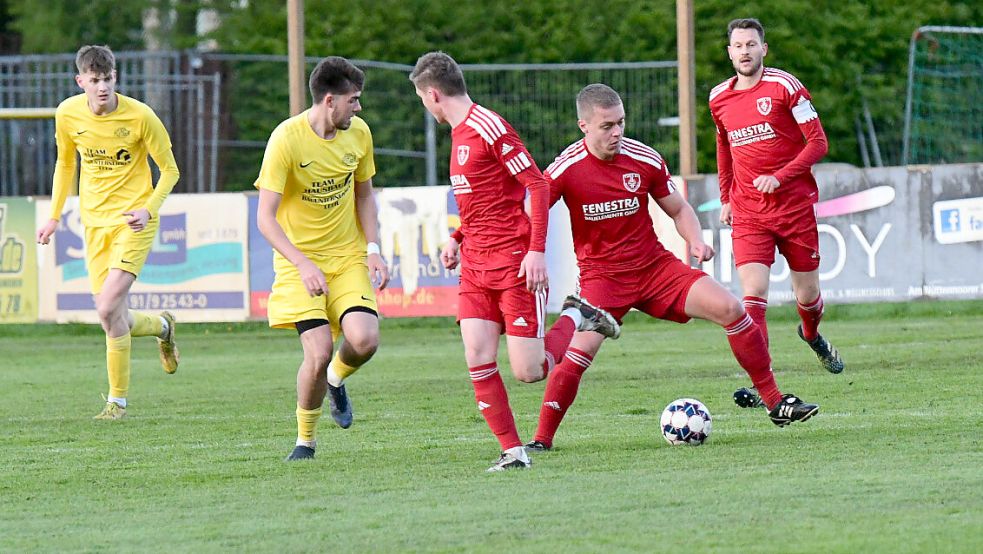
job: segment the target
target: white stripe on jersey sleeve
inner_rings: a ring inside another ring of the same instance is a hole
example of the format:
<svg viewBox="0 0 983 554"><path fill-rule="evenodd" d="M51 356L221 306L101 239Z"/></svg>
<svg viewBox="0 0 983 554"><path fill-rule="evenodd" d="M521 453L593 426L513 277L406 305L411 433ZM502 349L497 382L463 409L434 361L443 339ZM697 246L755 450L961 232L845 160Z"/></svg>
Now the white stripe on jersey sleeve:
<svg viewBox="0 0 983 554"><path fill-rule="evenodd" d="M791 82L783 77L774 76L766 74L762 76L761 80L767 82L773 82L781 84L787 90L790 95L795 93L795 89Z"/></svg>
<svg viewBox="0 0 983 554"><path fill-rule="evenodd" d="M479 105L475 105L472 114L479 114L492 125L499 135L503 135L506 133L506 129L499 116L498 116L489 110Z"/></svg>
<svg viewBox="0 0 983 554"><path fill-rule="evenodd" d="M487 132L482 125L473 120L470 118L465 121L468 126L475 130L488 144L493 145L495 141Z"/></svg>
<svg viewBox="0 0 983 554"><path fill-rule="evenodd" d="M577 154L562 160L558 160L548 167L547 172L551 178L556 179L568 168L574 164L586 158L587 154L586 149Z"/></svg>

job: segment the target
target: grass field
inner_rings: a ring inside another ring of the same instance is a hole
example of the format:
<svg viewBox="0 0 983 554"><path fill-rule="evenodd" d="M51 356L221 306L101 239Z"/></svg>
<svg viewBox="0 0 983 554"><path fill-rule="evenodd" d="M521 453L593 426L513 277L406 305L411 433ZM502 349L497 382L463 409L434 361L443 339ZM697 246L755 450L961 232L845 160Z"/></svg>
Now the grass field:
<svg viewBox="0 0 983 554"><path fill-rule="evenodd" d="M794 309L778 308L769 312L776 376L783 389L822 404L821 414L806 423L779 430L761 412L737 409L730 394L748 381L732 359L722 330L699 321L683 326L630 316L622 338L605 346L584 379L581 395L561 428L553 451L535 456L532 470L485 474L499 449L475 407L457 329L449 319L383 322L383 344L376 358L349 382L357 423L345 432L323 418L315 462L283 463L295 440L294 380L301 353L296 335L255 324L179 326L182 366L173 377L160 371L153 340L136 340L128 420L95 423L105 385L103 337L96 326L0 326L0 551L282 551L376 552L409 551L655 552L684 547L688 552L983 552L983 301L830 307L823 328L849 364L841 376L826 374L795 335ZM684 395L702 399L714 416L714 433L704 447L670 447L658 434L658 416L666 403ZM523 440L531 438L544 385L523 385L505 376Z"/></svg>

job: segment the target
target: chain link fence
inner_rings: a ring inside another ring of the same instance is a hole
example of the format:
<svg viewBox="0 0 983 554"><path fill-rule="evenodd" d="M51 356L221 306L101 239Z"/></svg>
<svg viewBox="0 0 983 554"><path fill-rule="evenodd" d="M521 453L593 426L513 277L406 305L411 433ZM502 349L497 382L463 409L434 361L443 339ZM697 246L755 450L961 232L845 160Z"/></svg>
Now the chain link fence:
<svg viewBox="0 0 983 554"><path fill-rule="evenodd" d="M267 139L275 126L288 116L287 56L186 52L118 52L118 90L152 106L169 131L182 176L176 191L191 192L250 189L258 174ZM603 82L621 93L628 117L628 135L657 148L670 163L678 158L676 61L624 63L462 65L472 99L502 115L515 127L542 169L564 148L582 135L577 126L575 95L586 83ZM361 115L373 130L377 169L376 186L447 185L451 132L438 128L420 102L408 77L413 66L376 61L352 60L367 73ZM55 155L53 120L0 120L0 195L49 195ZM56 107L63 99L81 92L75 84L74 54L0 57L0 108ZM308 75L320 58L306 58Z"/></svg>

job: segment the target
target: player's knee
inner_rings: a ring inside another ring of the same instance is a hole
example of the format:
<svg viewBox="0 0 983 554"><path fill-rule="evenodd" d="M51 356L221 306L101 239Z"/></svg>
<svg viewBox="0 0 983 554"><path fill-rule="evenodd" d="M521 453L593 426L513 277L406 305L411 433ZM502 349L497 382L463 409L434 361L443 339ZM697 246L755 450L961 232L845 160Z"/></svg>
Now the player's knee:
<svg viewBox="0 0 983 554"><path fill-rule="evenodd" d="M351 336L346 335L345 340L354 351L360 356L372 356L378 348L379 344L379 334L378 330L365 330L360 332L351 334Z"/></svg>
<svg viewBox="0 0 983 554"><path fill-rule="evenodd" d="M732 322L744 316L745 310L743 303L735 297L731 296L723 304L720 309L720 315L722 320L727 324Z"/></svg>
<svg viewBox="0 0 983 554"><path fill-rule="evenodd" d="M331 351L325 352L305 352L304 358L305 366L311 371L315 373L320 373L325 371L331 359Z"/></svg>
<svg viewBox="0 0 983 554"><path fill-rule="evenodd" d="M513 367L513 374L515 378L521 382L528 383L534 383L540 381L546 376L541 365L534 365L530 364L528 365Z"/></svg>

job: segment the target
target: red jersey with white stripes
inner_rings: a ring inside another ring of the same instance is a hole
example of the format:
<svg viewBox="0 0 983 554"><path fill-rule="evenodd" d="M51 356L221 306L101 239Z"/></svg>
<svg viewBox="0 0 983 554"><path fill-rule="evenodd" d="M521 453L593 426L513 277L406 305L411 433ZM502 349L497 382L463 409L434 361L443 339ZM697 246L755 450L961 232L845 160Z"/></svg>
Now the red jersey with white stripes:
<svg viewBox="0 0 983 554"><path fill-rule="evenodd" d="M548 184L516 132L508 122L496 113L477 104L473 104L463 122L453 128L450 167L450 179L459 211L464 242L461 256L468 261L467 249L502 249L521 248L544 253L548 215ZM531 198L532 219L524 212L524 200L527 188Z"/></svg>
<svg viewBox="0 0 983 554"><path fill-rule="evenodd" d="M710 110L717 129L717 155L721 202L731 204L734 212L774 218L797 208L814 204L818 199L818 189L810 167L825 155L827 148L826 137L808 91L794 75L778 69L765 67L759 82L750 89L734 90L737 75L712 88L709 99ZM753 180L760 175L774 175L781 185L774 193L764 194L754 189Z"/></svg>
<svg viewBox="0 0 983 554"><path fill-rule="evenodd" d="M574 246L581 274L594 270L616 271L635 268L643 261L654 259L666 251L654 232L653 223L648 210L648 197L656 199L667 196L675 190L667 165L659 153L641 142L626 137L622 139L621 151L610 160L603 160L590 153L583 139L567 147L544 172L550 184L550 206L562 197L569 210Z"/></svg>

